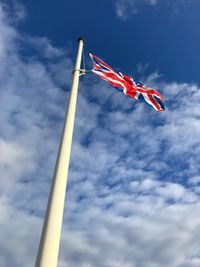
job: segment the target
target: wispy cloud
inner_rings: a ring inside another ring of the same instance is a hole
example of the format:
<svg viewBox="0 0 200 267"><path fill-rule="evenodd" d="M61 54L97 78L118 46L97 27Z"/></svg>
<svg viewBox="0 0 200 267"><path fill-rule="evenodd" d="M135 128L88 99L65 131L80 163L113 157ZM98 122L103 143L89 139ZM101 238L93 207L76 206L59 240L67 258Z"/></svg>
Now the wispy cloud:
<svg viewBox="0 0 200 267"><path fill-rule="evenodd" d="M145 0L141 1L135 0L117 0L115 3L115 7L117 16L121 19L121 20L126 21L129 17L138 12L138 5L139 7L142 2L145 4L150 5L148 6L153 6L157 4L159 0Z"/></svg>
<svg viewBox="0 0 200 267"><path fill-rule="evenodd" d="M7 16L7 20L9 20L9 22L15 23L15 24L22 21L26 19L27 15L26 9L22 2L17 0L18 1L13 0L9 0L7 1L1 1L1 6L6 12L10 16Z"/></svg>
<svg viewBox="0 0 200 267"><path fill-rule="evenodd" d="M185 0L175 0L173 1L169 0L165 1L155 0L116 0L115 3L115 10L117 17L123 21L126 21L145 7L145 5L148 6L152 7L160 5L165 5L165 7L171 11L172 11L173 14L178 14L182 8L183 7L191 1Z"/></svg>
<svg viewBox="0 0 200 267"><path fill-rule="evenodd" d="M80 84L70 171L59 266L66 267L88 266L107 267L121 266L130 267L134 266L149 267L198 267L200 262L199 213L200 207L199 192L200 128L199 124L200 112L199 104L200 100L199 86L195 84L163 83L157 81L158 74L155 73L145 79L151 85L159 89L165 97L167 109L165 113L159 114L148 105L130 99L92 76L85 77ZM0 118L1 122L0 133L0 214L0 266L27 267L34 265L54 164L64 115L73 66L71 56L67 59L62 49L54 47L48 39L35 37L23 38L19 32L9 24L5 11L0 8L0 35L0 101L1 107Z"/></svg>

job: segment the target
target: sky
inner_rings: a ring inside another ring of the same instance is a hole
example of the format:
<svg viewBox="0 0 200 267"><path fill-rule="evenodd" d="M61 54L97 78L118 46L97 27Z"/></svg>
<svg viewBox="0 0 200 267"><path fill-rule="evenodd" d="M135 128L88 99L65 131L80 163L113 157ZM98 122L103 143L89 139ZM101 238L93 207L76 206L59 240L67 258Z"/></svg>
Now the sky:
<svg viewBox="0 0 200 267"><path fill-rule="evenodd" d="M200 267L200 261L200 134L200 80L199 71L200 21L199 12L200 4L198 0L143 0L61 1L0 0L0 124L0 267L34 267L61 133L63 124L76 56L78 37L83 36L85 40L84 52L87 70L93 68L88 53L92 52L118 71L125 73L156 89L165 97L166 112L158 113L148 104L131 99L122 94L91 73L80 77L77 107L66 199L58 267Z"/></svg>

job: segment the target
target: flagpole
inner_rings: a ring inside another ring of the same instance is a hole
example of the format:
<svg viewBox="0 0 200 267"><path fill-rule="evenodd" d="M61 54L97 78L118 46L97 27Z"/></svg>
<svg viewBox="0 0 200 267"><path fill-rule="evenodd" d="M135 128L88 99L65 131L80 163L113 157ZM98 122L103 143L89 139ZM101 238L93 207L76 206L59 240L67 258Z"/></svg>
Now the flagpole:
<svg viewBox="0 0 200 267"><path fill-rule="evenodd" d="M78 50L76 62L75 67L73 74L73 80L70 94L68 102L68 106L67 110L62 134L54 172L54 175L51 187L47 208L44 223L37 256L35 267L56 267L57 265L59 249L61 232L63 216L65 197L65 193L67 184L67 179L70 156L72 140L76 107L77 96L79 80L81 63L83 47L84 43L83 38L78 38Z"/></svg>

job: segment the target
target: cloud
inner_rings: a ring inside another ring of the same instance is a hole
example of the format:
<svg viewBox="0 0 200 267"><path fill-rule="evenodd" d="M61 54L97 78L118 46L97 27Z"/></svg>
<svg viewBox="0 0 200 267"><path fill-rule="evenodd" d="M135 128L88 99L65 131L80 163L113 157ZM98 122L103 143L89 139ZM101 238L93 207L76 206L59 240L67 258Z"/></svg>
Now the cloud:
<svg viewBox="0 0 200 267"><path fill-rule="evenodd" d="M16 0L10 0L6 1L2 0L1 3L1 9L3 8L5 12L9 15L6 19L9 20L10 23L15 24L25 20L27 16L27 12L25 8L25 7L20 0L14 1Z"/></svg>
<svg viewBox="0 0 200 267"><path fill-rule="evenodd" d="M102 267L120 266L131 267L135 266L142 267L194 267L199 266L200 257L199 214L200 207L199 192L200 129L199 125L200 111L200 87L196 84L186 84L158 82L158 73L154 73L145 79L149 85L159 88L166 100L166 112L158 113L146 104L132 100L91 75L81 78L78 100L67 195L59 263L61 267L93 266ZM9 16L1 4L0 28L1 32L0 41L0 99L1 109L0 118L2 127L0 127L0 213L0 265L17 267L34 266L45 209L49 191L71 80L71 72L74 60L61 49L54 46L46 37L24 36L10 24Z"/></svg>
<svg viewBox="0 0 200 267"><path fill-rule="evenodd" d="M42 221L38 214L42 215L45 208L40 201L49 190L49 178L51 178L55 159L55 152L58 146L57 138L60 134L60 124L64 114L64 109L60 107L67 101L66 85L68 89L68 82L63 87L63 76L70 81L71 73L71 60L66 60L62 50L54 48L46 38L37 39L32 42L25 35L25 39L12 25L12 22L4 6L0 3L0 29L1 33L0 42L0 57L1 61L0 72L0 95L1 109L0 118L2 126L0 130L0 147L1 151L0 162L0 204L1 216L0 223L2 227L0 246L0 266L33 266L34 259L37 245L39 236L39 231ZM43 55L45 62L37 51L38 47L42 48ZM60 71L61 66L65 69L65 73ZM27 242L24 240L31 240Z"/></svg>
<svg viewBox="0 0 200 267"><path fill-rule="evenodd" d="M115 3L115 8L117 16L123 21L125 21L132 15L138 12L138 5L142 4L141 3L141 1L135 0L117 0ZM157 0L143 0L142 2L147 5L152 6L156 5L159 1Z"/></svg>
<svg viewBox="0 0 200 267"><path fill-rule="evenodd" d="M12 12L14 12L15 16L15 21L19 21L23 20L27 17L27 13L25 8L23 4L18 1L14 1L12 2L13 4L13 8Z"/></svg>
<svg viewBox="0 0 200 267"><path fill-rule="evenodd" d="M42 57L46 59L52 59L56 57L60 57L63 56L63 52L62 50L55 47L51 44L50 40L44 37L32 37L28 36L26 40L27 41L29 42L32 47L34 47L35 51Z"/></svg>
<svg viewBox="0 0 200 267"><path fill-rule="evenodd" d="M118 18L123 21L127 21L130 18L135 14L139 12L140 10L146 6L154 7L159 5L163 5L168 9L174 14L178 14L182 8L186 6L189 2L188 0L173 0L175 1L168 0L164 2L165 1L155 0L141 0L143 1L135 0L116 0L115 3L115 11Z"/></svg>

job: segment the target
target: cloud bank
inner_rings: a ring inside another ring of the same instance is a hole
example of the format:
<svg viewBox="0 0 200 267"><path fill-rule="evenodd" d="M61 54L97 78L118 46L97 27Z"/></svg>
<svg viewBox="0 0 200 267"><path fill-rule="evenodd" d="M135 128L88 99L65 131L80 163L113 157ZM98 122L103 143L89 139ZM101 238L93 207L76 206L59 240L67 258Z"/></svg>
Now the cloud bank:
<svg viewBox="0 0 200 267"><path fill-rule="evenodd" d="M199 251L200 241L199 231L200 221L199 217L200 205L199 194L200 126L199 122L200 114L200 90L198 85L159 82L151 77L145 78L165 96L167 109L165 113L160 114L144 103L137 102L116 91L95 77L88 75L82 79L80 84L70 171L59 262L59 267L116 267L120 266L129 267L196 267L200 265L200 255ZM34 265L49 190L66 106L66 102L71 81L72 57L61 49L54 47L48 39L31 36L24 36L10 24L9 16L0 4L0 61L0 95L1 111L0 146L1 150L0 161L0 267L30 267Z"/></svg>

